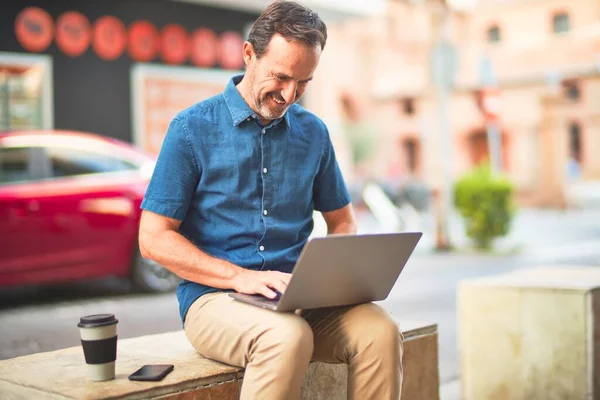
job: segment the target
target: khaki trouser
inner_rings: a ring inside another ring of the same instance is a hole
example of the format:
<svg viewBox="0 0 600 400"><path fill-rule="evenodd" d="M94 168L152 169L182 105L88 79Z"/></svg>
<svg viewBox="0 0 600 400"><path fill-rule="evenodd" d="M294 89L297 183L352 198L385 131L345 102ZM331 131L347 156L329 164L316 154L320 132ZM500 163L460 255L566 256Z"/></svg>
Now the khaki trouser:
<svg viewBox="0 0 600 400"><path fill-rule="evenodd" d="M276 400L281 399L299 399L304 376L311 360L332 363L348 363L348 398L360 400L399 399L402 382L402 365L403 339L396 323L387 312L377 305L370 303L354 306L309 310L296 313L281 313L263 309L233 300L225 293L210 293L201 297L193 303L186 316L185 332L190 342L201 355L227 364L246 368L240 399Z"/></svg>

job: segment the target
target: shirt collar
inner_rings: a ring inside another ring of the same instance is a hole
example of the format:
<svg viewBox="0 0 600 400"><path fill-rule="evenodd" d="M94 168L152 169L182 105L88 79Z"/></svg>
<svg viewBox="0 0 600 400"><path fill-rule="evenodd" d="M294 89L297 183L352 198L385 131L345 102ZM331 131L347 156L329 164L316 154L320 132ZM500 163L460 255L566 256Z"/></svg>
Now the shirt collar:
<svg viewBox="0 0 600 400"><path fill-rule="evenodd" d="M223 93L224 98L231 115L233 123L233 126L237 126L245 120L251 118L256 119L258 117L245 101L235 86L240 83L244 75L236 75L228 83ZM287 110L283 117L273 121L268 125L277 125L283 118L289 126L289 114Z"/></svg>

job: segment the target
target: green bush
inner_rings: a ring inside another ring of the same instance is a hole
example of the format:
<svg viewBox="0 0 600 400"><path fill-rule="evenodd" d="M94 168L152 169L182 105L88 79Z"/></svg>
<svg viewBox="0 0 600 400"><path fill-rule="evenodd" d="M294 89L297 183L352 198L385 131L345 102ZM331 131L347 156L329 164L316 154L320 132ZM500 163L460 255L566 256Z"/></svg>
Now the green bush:
<svg viewBox="0 0 600 400"><path fill-rule="evenodd" d="M454 189L454 204L465 221L466 231L467 236L473 239L477 247L481 249L489 249L493 242L494 238L506 235L509 231L514 212L513 199L513 185L502 176L492 174L488 165L482 165L459 179L456 183Z"/></svg>

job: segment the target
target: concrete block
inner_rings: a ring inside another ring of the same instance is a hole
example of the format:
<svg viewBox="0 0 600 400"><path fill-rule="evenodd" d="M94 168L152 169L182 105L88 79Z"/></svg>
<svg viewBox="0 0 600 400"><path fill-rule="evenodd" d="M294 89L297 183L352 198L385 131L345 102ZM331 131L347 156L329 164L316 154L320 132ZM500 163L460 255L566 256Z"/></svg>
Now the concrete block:
<svg viewBox="0 0 600 400"><path fill-rule="evenodd" d="M37 398L60 399L159 399L163 400L238 399L243 379L243 370L204 358L195 352L182 331L178 331L118 341L116 380L101 382L93 382L87 379L84 357L80 346L46 353L41 353L0 361L0 398L12 400ZM439 383L437 341L437 326L432 324L407 323L403 325L402 332L405 338L403 400L439 400ZM333 400L346 398L347 368L345 364L328 364L313 361L305 378L302 394L302 400ZM128 375L144 364L166 364L174 364L176 369L160 382L132 382L127 379Z"/></svg>
<svg viewBox="0 0 600 400"><path fill-rule="evenodd" d="M600 318L600 267L542 267L461 282L459 290L459 348L461 364L461 384L463 400L519 400L600 399L599 382Z"/></svg>

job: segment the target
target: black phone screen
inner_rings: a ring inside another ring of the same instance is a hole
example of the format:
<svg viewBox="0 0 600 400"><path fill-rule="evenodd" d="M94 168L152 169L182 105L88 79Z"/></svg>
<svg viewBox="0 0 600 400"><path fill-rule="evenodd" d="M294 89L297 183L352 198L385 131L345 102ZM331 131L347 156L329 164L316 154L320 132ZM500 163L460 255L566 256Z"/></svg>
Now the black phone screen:
<svg viewBox="0 0 600 400"><path fill-rule="evenodd" d="M139 369L129 376L129 380L136 381L159 381L161 380L174 369L174 365L145 365Z"/></svg>

